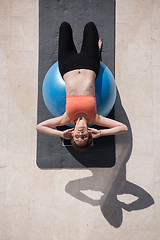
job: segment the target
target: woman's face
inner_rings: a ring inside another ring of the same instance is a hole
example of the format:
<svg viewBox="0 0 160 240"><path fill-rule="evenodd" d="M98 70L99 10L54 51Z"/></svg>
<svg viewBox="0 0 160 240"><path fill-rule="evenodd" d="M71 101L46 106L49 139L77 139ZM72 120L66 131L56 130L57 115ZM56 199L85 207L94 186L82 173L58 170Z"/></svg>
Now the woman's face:
<svg viewBox="0 0 160 240"><path fill-rule="evenodd" d="M89 135L88 128L84 128L78 129L75 128L73 132L72 131L72 136L74 141L77 145L82 146L86 144L89 138Z"/></svg>
<svg viewBox="0 0 160 240"><path fill-rule="evenodd" d="M75 127L72 133L72 136L74 141L77 145L82 146L86 144L89 138L89 132L88 128L87 123L83 118L79 119L78 119L76 123Z"/></svg>

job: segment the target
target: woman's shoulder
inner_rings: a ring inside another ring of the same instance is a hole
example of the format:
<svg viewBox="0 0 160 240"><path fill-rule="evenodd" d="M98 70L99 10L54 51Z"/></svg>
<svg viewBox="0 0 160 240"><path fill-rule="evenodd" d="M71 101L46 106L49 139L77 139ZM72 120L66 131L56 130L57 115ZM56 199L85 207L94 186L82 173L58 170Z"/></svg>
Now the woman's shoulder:
<svg viewBox="0 0 160 240"><path fill-rule="evenodd" d="M100 114L96 112L93 118L93 122L94 124L97 120L98 119L99 119L101 115Z"/></svg>
<svg viewBox="0 0 160 240"><path fill-rule="evenodd" d="M98 113L96 113L93 120L93 124L101 126L105 125L108 121L109 119L105 117L104 117Z"/></svg>
<svg viewBox="0 0 160 240"><path fill-rule="evenodd" d="M70 120L69 117L66 112L62 115L62 124L67 125L65 124L70 124Z"/></svg>

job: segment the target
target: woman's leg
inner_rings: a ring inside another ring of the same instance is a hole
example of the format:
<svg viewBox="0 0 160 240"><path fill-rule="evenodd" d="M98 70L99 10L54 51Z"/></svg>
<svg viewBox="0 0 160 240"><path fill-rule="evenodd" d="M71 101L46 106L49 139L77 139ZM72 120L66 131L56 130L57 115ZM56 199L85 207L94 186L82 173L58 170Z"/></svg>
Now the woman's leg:
<svg viewBox="0 0 160 240"><path fill-rule="evenodd" d="M73 41L72 30L72 29L69 23L65 22L62 22L60 26L59 33L59 39L58 54L58 58L59 70L62 76L63 78L63 76L66 72L70 70L70 63L69 58L71 58L77 51Z"/></svg>
<svg viewBox="0 0 160 240"><path fill-rule="evenodd" d="M69 23L67 22L62 22L59 29L59 38L58 55L58 60L60 64L64 59L64 58L68 57L69 54L73 53L77 53L77 51L73 41L72 30L72 29Z"/></svg>
<svg viewBox="0 0 160 240"><path fill-rule="evenodd" d="M90 22L86 24L84 28L83 39L81 51L82 56L85 61L86 66L90 69L94 71L96 74L97 75L99 71L101 57L101 53L99 49L99 45L98 43L99 39L99 35L95 24L92 22Z"/></svg>
<svg viewBox="0 0 160 240"><path fill-rule="evenodd" d="M98 32L96 26L93 22L90 22L86 24L84 28L83 37L83 41L82 45L81 52L86 53L90 55L92 56L90 57L99 57L99 49L98 45L99 37Z"/></svg>

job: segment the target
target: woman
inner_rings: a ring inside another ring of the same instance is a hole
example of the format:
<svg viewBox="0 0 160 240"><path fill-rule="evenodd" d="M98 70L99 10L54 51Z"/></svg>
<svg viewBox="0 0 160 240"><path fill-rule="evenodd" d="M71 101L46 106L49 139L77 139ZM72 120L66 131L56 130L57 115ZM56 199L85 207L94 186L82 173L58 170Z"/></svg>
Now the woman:
<svg viewBox="0 0 160 240"><path fill-rule="evenodd" d="M65 81L66 87L66 112L61 116L44 121L37 125L37 130L43 133L60 137L71 140L72 145L77 149L84 150L88 149L92 143L93 139L103 136L120 134L127 131L127 126L122 123L104 117L98 114L96 110L95 81L97 75L99 71L101 56L101 52L102 42L99 38L97 29L94 23L90 22L86 24L84 30L82 47L80 53L77 53L77 51L73 41L72 29L69 23L63 22L60 27L59 34L59 46L58 55L59 69L62 76ZM60 131L56 129L51 129L57 126L66 125L70 123L74 124L75 128L63 131ZM89 128L87 125L91 123L101 126L106 127L106 129L98 130L94 128Z"/></svg>

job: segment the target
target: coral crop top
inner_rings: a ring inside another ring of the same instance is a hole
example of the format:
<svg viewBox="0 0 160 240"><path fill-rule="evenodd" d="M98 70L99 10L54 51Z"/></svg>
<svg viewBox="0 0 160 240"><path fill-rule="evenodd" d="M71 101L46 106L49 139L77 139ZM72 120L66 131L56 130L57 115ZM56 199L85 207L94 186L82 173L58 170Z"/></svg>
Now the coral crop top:
<svg viewBox="0 0 160 240"><path fill-rule="evenodd" d="M91 124L93 121L93 119L97 110L96 107L96 99L95 95L70 95L66 97L66 112L69 117L72 124L75 124L75 115L78 113L86 113L88 116L88 124Z"/></svg>

